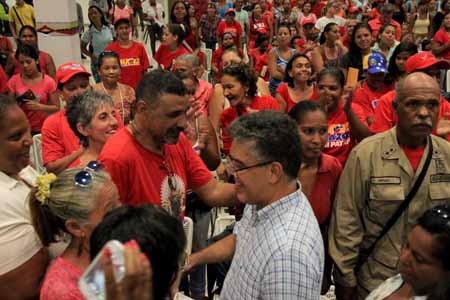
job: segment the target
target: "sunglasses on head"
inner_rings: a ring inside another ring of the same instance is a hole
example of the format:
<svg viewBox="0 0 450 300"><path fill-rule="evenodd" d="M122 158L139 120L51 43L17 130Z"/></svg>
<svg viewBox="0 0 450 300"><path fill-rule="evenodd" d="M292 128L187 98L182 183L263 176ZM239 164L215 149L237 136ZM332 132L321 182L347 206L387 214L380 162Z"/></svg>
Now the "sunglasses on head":
<svg viewBox="0 0 450 300"><path fill-rule="evenodd" d="M95 161L90 161L83 170L75 174L74 181L76 186L84 187L88 187L92 182L93 178L93 172L99 171L102 166L103 165L99 162Z"/></svg>

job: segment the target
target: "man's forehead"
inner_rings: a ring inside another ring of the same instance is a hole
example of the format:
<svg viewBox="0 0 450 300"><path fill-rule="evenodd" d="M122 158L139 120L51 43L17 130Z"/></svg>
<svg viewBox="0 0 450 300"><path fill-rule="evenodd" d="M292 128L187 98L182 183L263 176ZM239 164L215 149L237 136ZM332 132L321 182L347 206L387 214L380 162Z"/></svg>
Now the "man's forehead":
<svg viewBox="0 0 450 300"><path fill-rule="evenodd" d="M410 87L412 88L408 88L404 89L402 98L406 100L409 99L414 99L433 100L437 99L438 101L440 98L440 92L438 88L437 89L432 87Z"/></svg>

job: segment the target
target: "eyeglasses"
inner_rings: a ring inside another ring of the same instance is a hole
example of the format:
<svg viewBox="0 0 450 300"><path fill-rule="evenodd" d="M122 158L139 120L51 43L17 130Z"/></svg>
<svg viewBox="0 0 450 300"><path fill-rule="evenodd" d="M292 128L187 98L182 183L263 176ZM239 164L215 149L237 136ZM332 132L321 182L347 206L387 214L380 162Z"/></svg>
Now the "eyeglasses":
<svg viewBox="0 0 450 300"><path fill-rule="evenodd" d="M231 160L227 167L228 167L229 173L231 174L235 174L242 171L247 170L254 168L265 166L270 164L274 162L275 161L268 161L259 163L254 165L246 166L239 168L237 168L234 164L232 160Z"/></svg>
<svg viewBox="0 0 450 300"><path fill-rule="evenodd" d="M102 166L103 165L99 162L95 161L90 161L85 168L81 171L75 174L74 181L76 186L87 187L91 184L93 179L93 174L91 173L98 171Z"/></svg>

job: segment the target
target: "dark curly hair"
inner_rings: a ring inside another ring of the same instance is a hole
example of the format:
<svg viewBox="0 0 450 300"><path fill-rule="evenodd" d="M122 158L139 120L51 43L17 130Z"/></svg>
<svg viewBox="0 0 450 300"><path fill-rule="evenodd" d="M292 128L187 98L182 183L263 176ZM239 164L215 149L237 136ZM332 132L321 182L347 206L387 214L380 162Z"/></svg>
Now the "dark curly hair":
<svg viewBox="0 0 450 300"><path fill-rule="evenodd" d="M311 63L310 59L304 54L298 53L297 53L293 55L286 66L284 80L288 85L289 87L294 88L294 80L289 74L290 71L292 70L294 62L299 58L302 57L308 60L309 63ZM311 73L312 71L312 65L311 67Z"/></svg>
<svg viewBox="0 0 450 300"><path fill-rule="evenodd" d="M249 88L248 92L248 97L252 98L257 95L257 84L258 76L256 72L248 65L244 63L234 63L227 66L223 69L221 73L221 77L225 75L231 76L240 82L244 86Z"/></svg>

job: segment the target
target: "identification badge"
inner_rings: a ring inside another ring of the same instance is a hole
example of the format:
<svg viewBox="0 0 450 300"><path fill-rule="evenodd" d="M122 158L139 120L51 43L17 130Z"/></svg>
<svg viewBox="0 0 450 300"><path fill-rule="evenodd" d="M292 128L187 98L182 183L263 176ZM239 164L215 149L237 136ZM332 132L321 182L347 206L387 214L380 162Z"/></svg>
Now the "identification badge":
<svg viewBox="0 0 450 300"><path fill-rule="evenodd" d="M378 185L387 184L397 184L395 185L401 184L401 178L399 177L390 176L386 176L384 177L371 177L370 180L371 184L380 184Z"/></svg>

